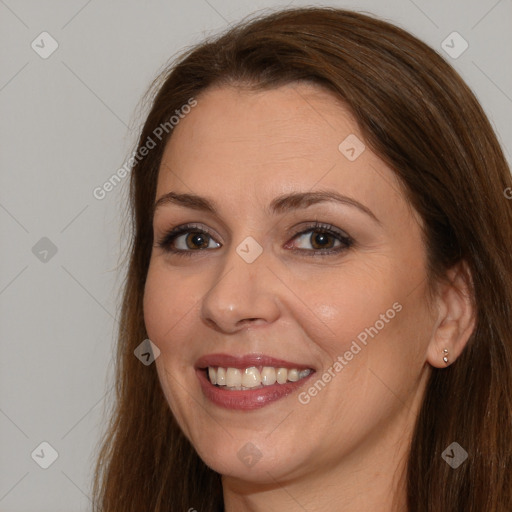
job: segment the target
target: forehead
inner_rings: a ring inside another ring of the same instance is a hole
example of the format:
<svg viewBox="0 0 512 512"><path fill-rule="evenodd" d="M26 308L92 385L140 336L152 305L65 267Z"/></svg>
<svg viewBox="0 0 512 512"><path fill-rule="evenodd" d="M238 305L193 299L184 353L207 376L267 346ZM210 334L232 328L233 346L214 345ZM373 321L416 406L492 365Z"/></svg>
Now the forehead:
<svg viewBox="0 0 512 512"><path fill-rule="evenodd" d="M340 156L338 146L344 137L358 130L355 122L344 105L332 94L318 87L307 84L291 84L274 89L261 91L251 91L244 88L224 87L209 89L197 98L198 104L176 127L165 151L163 161L187 164L191 169L195 160L223 161L230 153L228 167L238 167L238 172L243 173L240 163L252 163L249 167L259 166L265 168L272 166L291 167L294 160L317 162L324 161L334 162ZM333 106L337 109L336 116L332 115ZM188 146L189 151L182 151L184 146Z"/></svg>
<svg viewBox="0 0 512 512"><path fill-rule="evenodd" d="M198 105L175 127L163 155L158 180L157 197L171 190L220 197L240 197L240 206L248 207L255 198L272 197L281 193L312 190L316 187L331 188L374 206L378 210L386 210L390 202L405 201L394 173L364 144L364 139L355 120L346 106L333 93L314 85L296 83L269 90L255 91L227 86L209 89L197 98Z"/></svg>

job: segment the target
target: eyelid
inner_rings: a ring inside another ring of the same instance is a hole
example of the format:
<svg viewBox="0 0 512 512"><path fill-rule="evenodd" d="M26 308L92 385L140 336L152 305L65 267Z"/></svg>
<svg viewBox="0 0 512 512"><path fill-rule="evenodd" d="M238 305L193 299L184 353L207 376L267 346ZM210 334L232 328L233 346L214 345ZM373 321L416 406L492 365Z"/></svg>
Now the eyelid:
<svg viewBox="0 0 512 512"><path fill-rule="evenodd" d="M312 221L308 222L302 223L300 225L304 224L303 230L292 233L293 239L299 236L314 230L327 232L338 235L342 238L353 241L349 234L342 230L330 224L324 223L317 221ZM296 225L288 230L293 232Z"/></svg>

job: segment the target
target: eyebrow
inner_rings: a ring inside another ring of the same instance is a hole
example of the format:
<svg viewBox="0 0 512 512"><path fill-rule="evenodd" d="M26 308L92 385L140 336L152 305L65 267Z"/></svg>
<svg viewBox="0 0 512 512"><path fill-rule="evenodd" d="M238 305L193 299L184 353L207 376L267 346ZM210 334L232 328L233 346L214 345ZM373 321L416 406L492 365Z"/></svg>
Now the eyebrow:
<svg viewBox="0 0 512 512"><path fill-rule="evenodd" d="M354 207L363 212L379 225L382 223L369 208L352 198L338 193L334 191L326 190L327 191L305 192L299 192L282 195L273 199L266 210L267 213L275 215L294 210L306 208L312 205L327 201L335 202ZM161 196L154 204L153 213L159 208L165 205L172 204L186 208L207 212L217 215L218 209L213 200L208 198L193 194L182 193L177 193L171 191Z"/></svg>

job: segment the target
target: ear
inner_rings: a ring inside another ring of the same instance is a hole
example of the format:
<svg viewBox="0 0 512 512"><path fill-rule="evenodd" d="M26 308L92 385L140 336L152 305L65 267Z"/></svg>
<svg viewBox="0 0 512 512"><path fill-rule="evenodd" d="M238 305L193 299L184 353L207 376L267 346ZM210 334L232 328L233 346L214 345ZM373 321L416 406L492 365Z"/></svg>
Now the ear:
<svg viewBox="0 0 512 512"><path fill-rule="evenodd" d="M473 302L473 285L471 273L464 260L447 271L447 282L439 283L439 291L436 300L438 315L435 321L432 337L427 350L427 361L433 366L439 368L445 368L454 362L463 351L474 329L476 321L476 313ZM443 361L443 357L447 357L448 362Z"/></svg>

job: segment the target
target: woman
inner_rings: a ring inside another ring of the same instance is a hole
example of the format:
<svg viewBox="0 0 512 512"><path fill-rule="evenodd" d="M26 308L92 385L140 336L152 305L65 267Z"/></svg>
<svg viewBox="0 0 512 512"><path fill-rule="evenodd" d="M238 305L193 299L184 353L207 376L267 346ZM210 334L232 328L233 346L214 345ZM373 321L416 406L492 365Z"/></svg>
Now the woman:
<svg viewBox="0 0 512 512"><path fill-rule="evenodd" d="M512 279L512 212L503 192L511 186L510 170L481 106L456 72L430 48L399 28L364 15L332 8L308 8L283 11L241 25L186 52L154 86L155 94L138 145L130 182L134 229L118 342L117 406L98 461L95 488L96 511L338 510L503 512L512 510ZM145 365L135 356L146 339ZM149 364L148 346L152 347L155 364Z"/></svg>

